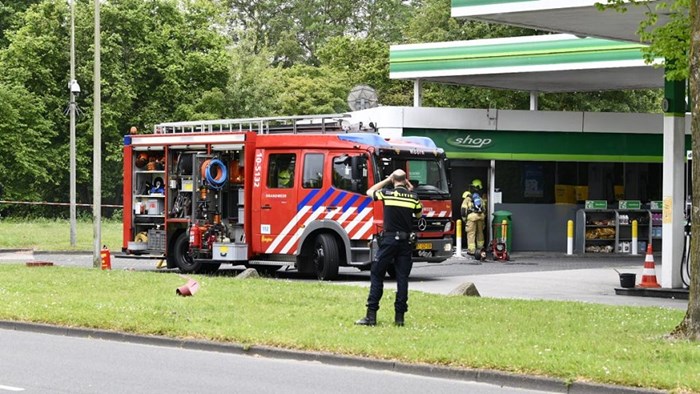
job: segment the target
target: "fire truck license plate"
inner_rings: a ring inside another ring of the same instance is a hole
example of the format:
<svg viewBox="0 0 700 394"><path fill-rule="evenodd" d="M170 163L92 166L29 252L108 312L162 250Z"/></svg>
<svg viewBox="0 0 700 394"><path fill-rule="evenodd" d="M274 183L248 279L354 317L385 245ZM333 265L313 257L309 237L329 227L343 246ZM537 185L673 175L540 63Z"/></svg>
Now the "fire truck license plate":
<svg viewBox="0 0 700 394"><path fill-rule="evenodd" d="M416 244L416 249L421 250L431 250L432 248L432 243L428 243L420 242Z"/></svg>

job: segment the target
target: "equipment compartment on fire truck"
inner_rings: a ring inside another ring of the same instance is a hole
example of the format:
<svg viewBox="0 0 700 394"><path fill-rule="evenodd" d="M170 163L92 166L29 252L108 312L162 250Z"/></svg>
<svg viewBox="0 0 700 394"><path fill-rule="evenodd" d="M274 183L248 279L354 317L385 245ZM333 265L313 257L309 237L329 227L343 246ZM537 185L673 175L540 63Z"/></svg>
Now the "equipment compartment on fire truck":
<svg viewBox="0 0 700 394"><path fill-rule="evenodd" d="M368 269L377 250L376 237L382 226L382 206L364 194L369 186L397 168L406 170L424 206L424 219L415 224L419 239L414 261L441 262L452 255L451 203L444 167L444 152L427 139L413 138L385 140L373 131L349 133L341 123L345 115L314 116L165 123L157 125L153 134L133 134L125 137L124 196L125 214L123 251L127 254L166 259L168 268L176 268L184 272L214 272L224 263L274 270L285 266L316 274L320 280L337 277L340 265Z"/></svg>

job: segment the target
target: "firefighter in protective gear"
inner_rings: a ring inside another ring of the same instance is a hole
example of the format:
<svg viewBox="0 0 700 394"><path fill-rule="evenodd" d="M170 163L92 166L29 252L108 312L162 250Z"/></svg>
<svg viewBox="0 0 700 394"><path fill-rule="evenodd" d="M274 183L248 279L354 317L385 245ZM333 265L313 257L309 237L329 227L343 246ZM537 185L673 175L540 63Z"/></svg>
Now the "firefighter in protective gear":
<svg viewBox="0 0 700 394"><path fill-rule="evenodd" d="M292 164L288 165L290 166L284 168L279 171L277 175L278 179L278 188L291 188L294 174L293 173L294 169Z"/></svg>
<svg viewBox="0 0 700 394"><path fill-rule="evenodd" d="M461 207L461 216L466 226L467 242L467 253L476 256L484 247L484 234L486 214L486 199L483 193L482 181L478 179L474 179L471 184L468 190L464 192L462 196L463 200Z"/></svg>

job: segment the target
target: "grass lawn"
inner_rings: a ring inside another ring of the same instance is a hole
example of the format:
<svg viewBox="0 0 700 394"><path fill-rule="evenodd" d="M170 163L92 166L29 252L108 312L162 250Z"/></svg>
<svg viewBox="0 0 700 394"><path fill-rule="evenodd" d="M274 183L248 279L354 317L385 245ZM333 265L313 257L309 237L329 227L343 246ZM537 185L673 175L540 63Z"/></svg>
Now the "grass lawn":
<svg viewBox="0 0 700 394"><path fill-rule="evenodd" d="M0 248L25 249L32 249L40 251L91 251L93 247L93 225L91 221L79 220L76 227L77 238L75 247L70 247L70 224L68 220L39 219L22 220L9 218L3 218L0 222ZM111 251L121 251L122 239L122 222L108 220L101 223L101 234L102 244L108 246Z"/></svg>
<svg viewBox="0 0 700 394"><path fill-rule="evenodd" d="M0 319L37 322L115 330L136 333L274 346L460 367L484 368L578 380L700 393L700 343L667 340L665 336L682 320L683 311L648 307L627 307L567 302L513 300L445 296L412 291L406 328L393 327L393 292L388 290L382 304L377 327L355 327L352 322L363 315L367 289L323 283L309 283L264 279L236 280L230 277L196 276L202 287L194 297L177 297L174 290L185 282L180 276L158 272L104 271L80 268L56 267L33 268L4 263L0 268Z"/></svg>

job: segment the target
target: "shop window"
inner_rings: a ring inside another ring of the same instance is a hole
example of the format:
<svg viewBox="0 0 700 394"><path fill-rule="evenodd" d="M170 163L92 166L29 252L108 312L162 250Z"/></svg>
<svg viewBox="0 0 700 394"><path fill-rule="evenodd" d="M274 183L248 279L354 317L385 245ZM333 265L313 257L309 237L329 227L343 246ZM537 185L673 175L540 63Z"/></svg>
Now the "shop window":
<svg viewBox="0 0 700 394"><path fill-rule="evenodd" d="M523 203L550 204L554 203L554 186L556 163L550 162L508 161L501 161L496 163L496 171L495 188L500 190L502 194L502 201L505 203Z"/></svg>
<svg viewBox="0 0 700 394"><path fill-rule="evenodd" d="M538 203L549 204L559 202L582 204L584 200L605 200L612 204L622 199L639 200L644 203L660 200L662 193L662 164L654 163L571 162L538 162L498 161L496 165L496 188L502 192L503 203Z"/></svg>

